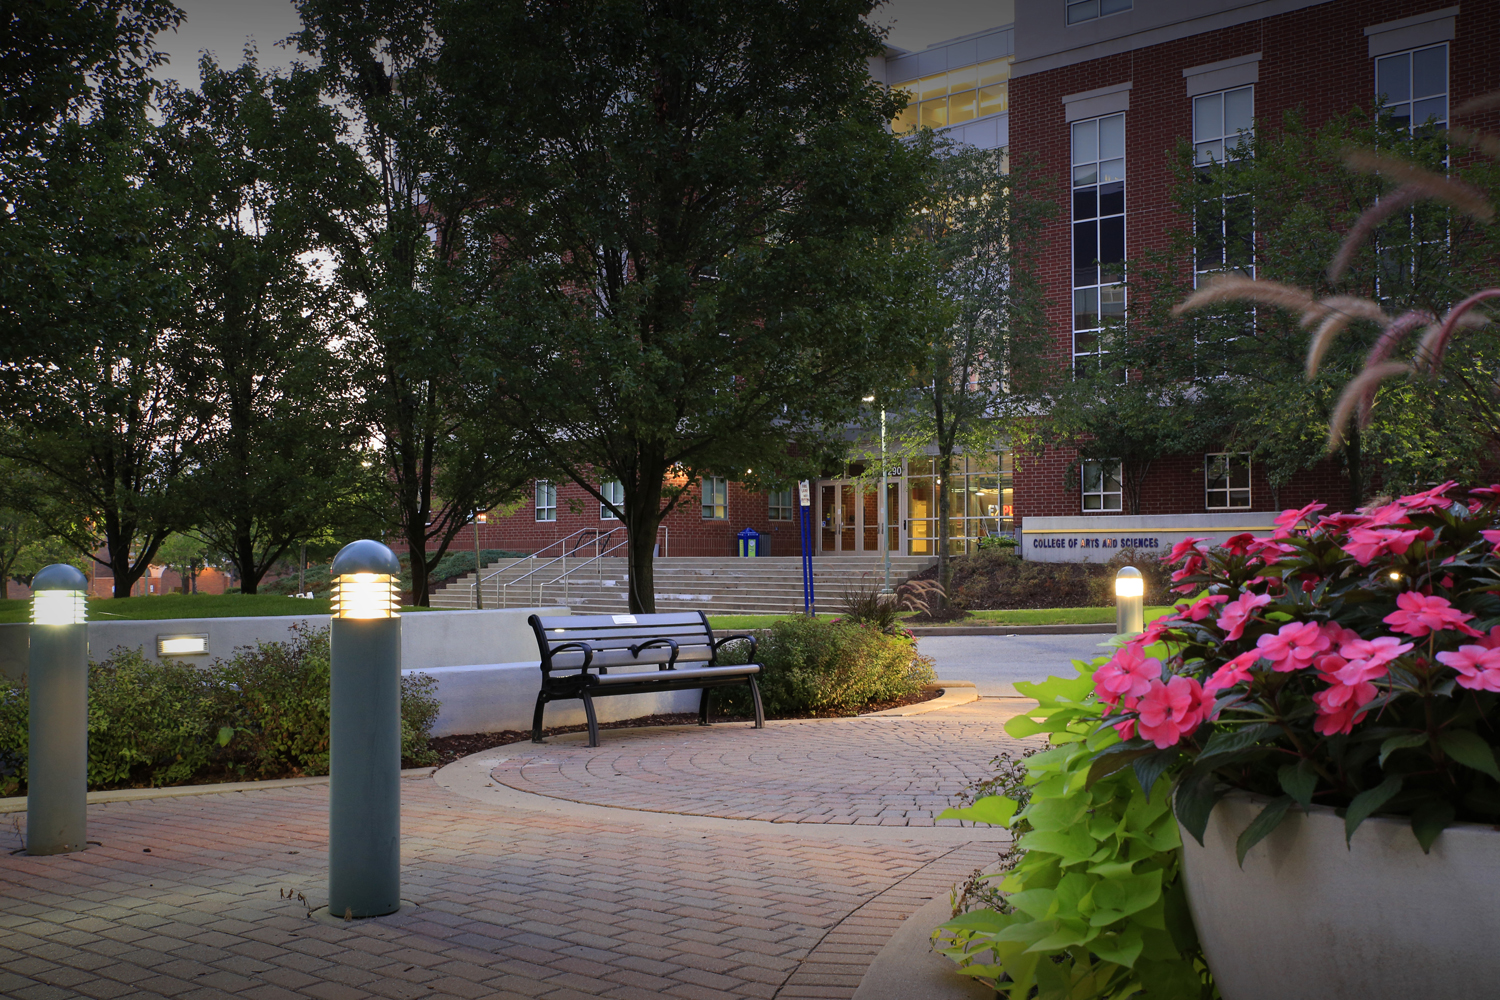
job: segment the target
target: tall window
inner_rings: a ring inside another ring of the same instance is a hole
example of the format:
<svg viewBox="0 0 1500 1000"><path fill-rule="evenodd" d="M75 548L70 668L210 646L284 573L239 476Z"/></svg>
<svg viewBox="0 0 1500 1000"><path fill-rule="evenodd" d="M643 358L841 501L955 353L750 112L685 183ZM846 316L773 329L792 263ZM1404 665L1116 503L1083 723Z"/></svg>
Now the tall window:
<svg viewBox="0 0 1500 1000"><path fill-rule="evenodd" d="M1133 9L1133 0L1074 0L1067 4L1067 21L1070 25Z"/></svg>
<svg viewBox="0 0 1500 1000"><path fill-rule="evenodd" d="M772 491L769 495L769 520L789 521L794 519L795 491L791 489Z"/></svg>
<svg viewBox="0 0 1500 1000"><path fill-rule="evenodd" d="M1445 43L1423 48L1376 58L1376 94L1384 100L1390 124L1404 130L1418 129L1431 122L1434 129L1446 128L1448 116L1448 45Z"/></svg>
<svg viewBox="0 0 1500 1000"><path fill-rule="evenodd" d="M619 481L612 480L601 483L601 493L605 503L601 503L600 510L600 520L614 520L618 519L616 515L607 504L612 504L618 509L623 509L624 502L623 487Z"/></svg>
<svg viewBox="0 0 1500 1000"><path fill-rule="evenodd" d="M1248 195L1229 189L1227 173L1216 168L1234 161L1244 152L1240 145L1253 134L1254 87L1248 86L1193 98L1194 160L1200 185L1208 193L1197 200L1194 220L1196 236L1195 286L1218 272L1234 271L1254 278L1254 244L1253 203ZM1224 345L1250 330L1216 320L1206 325L1214 340L1198 342L1198 355L1208 374L1221 374L1225 369Z"/></svg>
<svg viewBox="0 0 1500 1000"><path fill-rule="evenodd" d="M1081 465L1082 507L1083 511L1118 511L1122 509L1121 462L1117 460L1086 460Z"/></svg>
<svg viewBox="0 0 1500 1000"><path fill-rule="evenodd" d="M1108 349L1108 333L1123 322L1125 314L1125 290L1122 283L1125 254L1125 205L1124 114L1073 123L1072 127L1073 296L1074 300L1073 349L1075 371L1082 371L1092 364L1098 364Z"/></svg>
<svg viewBox="0 0 1500 1000"><path fill-rule="evenodd" d="M1205 455L1205 507L1212 509L1249 509L1251 505L1250 458L1249 453L1212 453Z"/></svg>
<svg viewBox="0 0 1500 1000"><path fill-rule="evenodd" d="M727 519L727 479L720 477L705 477L702 482L702 518L707 519L713 519L720 520Z"/></svg>
<svg viewBox="0 0 1500 1000"><path fill-rule="evenodd" d="M535 517L537 522L548 521L557 521L557 495L556 486L547 481L538 480L535 485Z"/></svg>
<svg viewBox="0 0 1500 1000"><path fill-rule="evenodd" d="M892 85L892 89L908 91L910 102L892 123L892 130L898 134L917 127L941 128L966 122L976 118L1003 112L1008 109L1008 86L1013 56L1002 58Z"/></svg>

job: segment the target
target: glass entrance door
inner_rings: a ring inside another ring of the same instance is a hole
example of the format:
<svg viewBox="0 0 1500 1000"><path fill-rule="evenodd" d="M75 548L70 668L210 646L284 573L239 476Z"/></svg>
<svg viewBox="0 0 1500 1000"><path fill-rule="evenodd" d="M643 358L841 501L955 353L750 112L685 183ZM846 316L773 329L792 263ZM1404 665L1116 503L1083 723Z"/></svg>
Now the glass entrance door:
<svg viewBox="0 0 1500 1000"><path fill-rule="evenodd" d="M879 553L880 498L878 483L874 490L862 491L860 483L854 480L823 481L818 491L819 509L817 516L820 527L819 551L829 554ZM904 543L902 536L901 498L902 492L899 482L891 482L888 488L889 503L887 544L891 552L900 552Z"/></svg>

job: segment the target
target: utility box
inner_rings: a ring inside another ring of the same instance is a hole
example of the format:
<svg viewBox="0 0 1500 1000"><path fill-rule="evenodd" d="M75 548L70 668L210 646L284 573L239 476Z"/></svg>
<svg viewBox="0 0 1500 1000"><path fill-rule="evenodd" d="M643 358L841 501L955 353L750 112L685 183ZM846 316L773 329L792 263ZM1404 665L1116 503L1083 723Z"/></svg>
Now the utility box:
<svg viewBox="0 0 1500 1000"><path fill-rule="evenodd" d="M759 555L760 544L760 533L751 528L747 528L738 533L738 556L743 557L755 557Z"/></svg>

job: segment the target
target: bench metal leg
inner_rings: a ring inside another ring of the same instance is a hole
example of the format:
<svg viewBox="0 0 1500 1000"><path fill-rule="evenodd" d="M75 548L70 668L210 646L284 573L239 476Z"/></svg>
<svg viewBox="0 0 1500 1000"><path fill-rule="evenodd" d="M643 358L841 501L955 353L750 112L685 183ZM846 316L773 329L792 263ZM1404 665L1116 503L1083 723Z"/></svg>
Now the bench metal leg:
<svg viewBox="0 0 1500 1000"><path fill-rule="evenodd" d="M585 692L580 695L586 714L589 738L588 747L599 747L598 724L592 699L589 693Z"/></svg>
<svg viewBox="0 0 1500 1000"><path fill-rule="evenodd" d="M765 723L761 697L756 679L754 675L749 675L747 679L753 700L755 720L754 728L764 728Z"/></svg>
<svg viewBox="0 0 1500 1000"><path fill-rule="evenodd" d="M546 697L545 692L540 692L537 699L533 718L532 737L532 743L543 743L542 727Z"/></svg>
<svg viewBox="0 0 1500 1000"><path fill-rule="evenodd" d="M701 691L699 711L699 726L710 726L709 715L709 706L710 688L704 687Z"/></svg>

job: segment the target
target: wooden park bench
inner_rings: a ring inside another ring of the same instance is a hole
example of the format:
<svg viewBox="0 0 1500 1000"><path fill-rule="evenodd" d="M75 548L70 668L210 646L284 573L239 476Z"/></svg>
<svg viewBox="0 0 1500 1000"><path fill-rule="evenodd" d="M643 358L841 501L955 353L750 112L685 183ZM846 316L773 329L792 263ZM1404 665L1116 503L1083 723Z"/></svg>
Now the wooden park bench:
<svg viewBox="0 0 1500 1000"><path fill-rule="evenodd" d="M742 634L715 639L704 613L643 614L554 617L530 616L528 620L536 635L541 661L542 683L535 707L532 741L540 743L544 706L551 701L579 699L584 703L590 747L598 747L598 726L592 699L605 696L702 688L698 723L709 726L709 699L711 688L747 683L753 700L756 728L764 728L764 716L756 676L762 669L759 664L720 665L716 660L720 647L740 639L751 643L749 660L755 660L756 637Z"/></svg>

